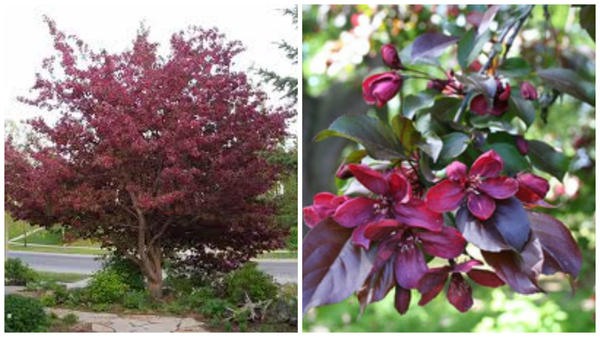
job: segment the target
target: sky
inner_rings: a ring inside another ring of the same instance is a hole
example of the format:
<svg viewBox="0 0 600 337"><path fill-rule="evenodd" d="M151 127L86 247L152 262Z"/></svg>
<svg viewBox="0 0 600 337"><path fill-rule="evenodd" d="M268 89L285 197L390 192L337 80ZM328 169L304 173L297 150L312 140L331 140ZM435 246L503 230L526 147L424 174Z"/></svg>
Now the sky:
<svg viewBox="0 0 600 337"><path fill-rule="evenodd" d="M45 14L55 21L59 30L79 36L93 49L105 49L110 52L121 52L130 46L142 21L150 30L150 40L161 44L161 51L167 52L169 39L173 33L192 25L207 27L216 27L230 39L240 40L246 47L246 51L238 56L235 62L243 69L252 66L265 67L284 75L298 75L298 69L288 61L272 42L284 39L294 44L298 39L298 34L288 15L284 16L277 10L287 5L281 2L263 2L248 4L241 2L211 1L207 4L202 1L115 1L111 0L95 1L69 1L65 0L39 1L3 1L1 24L2 28L0 59L3 91L1 106L4 118L12 120L24 120L40 114L38 109L24 105L15 99L19 96L28 96L29 90L34 83L35 73L40 71L42 59L53 54L52 41L42 18ZM269 96L275 104L280 94L274 93Z"/></svg>

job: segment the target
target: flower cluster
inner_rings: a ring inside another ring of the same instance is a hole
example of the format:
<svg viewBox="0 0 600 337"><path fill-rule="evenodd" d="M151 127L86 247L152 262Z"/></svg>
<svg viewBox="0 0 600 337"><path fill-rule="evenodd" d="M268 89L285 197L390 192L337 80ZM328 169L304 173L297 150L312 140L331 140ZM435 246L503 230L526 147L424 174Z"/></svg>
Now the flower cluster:
<svg viewBox="0 0 600 337"><path fill-rule="evenodd" d="M463 236L464 228L456 228L444 220L443 213L465 207L471 215L456 213L457 220L474 217L478 223L484 224L493 217L496 211L496 203L515 197L528 207L549 206L543 200L550 187L545 179L530 173L520 173L514 178L499 174L504 170L504 161L493 149L478 156L469 170L463 162L455 161L446 167L446 177L428 189L423 200L413 191L414 187L400 168L391 168L379 171L362 164L349 164L342 167L370 192L366 195L352 196L345 195L339 196L327 192L316 194L313 205L303 208L305 223L312 228L330 219L340 226L352 229L351 242L355 246L366 251L374 250L374 261L362 291L369 293L372 279L378 278L387 270L393 271L388 292L394 284L396 291L396 307L401 314L407 311L411 295L410 289L416 289L421 294L420 305L425 305L440 293L450 277L447 293L448 301L461 312L467 311L473 304L471 287L462 274L468 276L475 284L490 287L497 287L511 281L506 279L506 275L489 270L474 267L484 265L481 261L471 258L464 249L469 240ZM448 266L428 267L428 256L448 259ZM358 295L364 306L374 299ZM491 231L491 228L482 228L481 232ZM459 263L455 262L456 258L464 259Z"/></svg>

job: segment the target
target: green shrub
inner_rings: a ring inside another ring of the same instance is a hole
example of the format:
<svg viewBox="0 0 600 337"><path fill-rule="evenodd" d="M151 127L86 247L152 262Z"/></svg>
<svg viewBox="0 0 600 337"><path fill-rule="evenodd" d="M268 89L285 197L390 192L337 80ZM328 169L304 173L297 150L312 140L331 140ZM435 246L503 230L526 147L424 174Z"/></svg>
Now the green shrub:
<svg viewBox="0 0 600 337"><path fill-rule="evenodd" d="M36 272L32 269L26 264L19 259L9 258L5 263L5 284L10 285L19 285L23 286L30 282L36 281L37 276Z"/></svg>
<svg viewBox="0 0 600 337"><path fill-rule="evenodd" d="M103 266L103 270L108 270L113 271L121 276L123 280L128 286L129 289L141 291L145 289L145 284L144 277L138 265L132 261L123 257L116 255L110 255L104 262Z"/></svg>
<svg viewBox="0 0 600 337"><path fill-rule="evenodd" d="M43 306L49 307L53 307L57 305L57 300L55 296L52 292L45 292L40 298L40 302L41 302Z"/></svg>
<svg viewBox="0 0 600 337"><path fill-rule="evenodd" d="M287 283L280 288L277 298L272 302L268 308L265 316L269 322L278 323L282 323L297 324L297 285L293 283Z"/></svg>
<svg viewBox="0 0 600 337"><path fill-rule="evenodd" d="M89 292L87 288L78 288L76 289L72 289L67 292L67 296L64 302L67 306L76 307L84 305L88 305L90 301L89 298Z"/></svg>
<svg viewBox="0 0 600 337"><path fill-rule="evenodd" d="M125 282L122 276L113 270L107 269L94 274L88 287L89 300L95 304L100 304L104 303L106 304L119 303L127 292L129 287Z"/></svg>
<svg viewBox="0 0 600 337"><path fill-rule="evenodd" d="M133 290L126 293L123 299L122 303L125 308L132 309L142 310L150 307L151 301L148 291Z"/></svg>
<svg viewBox="0 0 600 337"><path fill-rule="evenodd" d="M70 313L66 315L61 319L63 323L68 325L72 325L76 324L79 320L78 316L72 313Z"/></svg>
<svg viewBox="0 0 600 337"><path fill-rule="evenodd" d="M231 304L226 300L218 298L212 298L203 303L201 307L198 308L198 312L209 317L219 318L224 316L226 312L228 307L231 307Z"/></svg>
<svg viewBox="0 0 600 337"><path fill-rule="evenodd" d="M252 302L276 298L278 286L273 281L273 277L261 271L256 268L257 264L248 262L241 268L230 273L226 278L227 296L230 301L234 303L244 303L246 300L246 293Z"/></svg>
<svg viewBox="0 0 600 337"><path fill-rule="evenodd" d="M44 307L40 301L36 299L15 295L9 295L5 297L5 332L41 332L47 329L49 322L48 316L44 311Z"/></svg>
<svg viewBox="0 0 600 337"><path fill-rule="evenodd" d="M217 297L213 288L209 287L200 287L198 288L194 288L191 292L187 294L182 294L180 302L187 307L194 310L201 306L208 301Z"/></svg>

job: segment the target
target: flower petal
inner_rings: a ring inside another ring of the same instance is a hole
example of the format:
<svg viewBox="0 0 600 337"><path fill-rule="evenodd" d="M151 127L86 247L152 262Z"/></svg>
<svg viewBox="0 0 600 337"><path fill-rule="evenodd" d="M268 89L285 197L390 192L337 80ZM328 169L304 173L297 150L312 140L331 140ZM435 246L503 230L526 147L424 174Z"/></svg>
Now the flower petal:
<svg viewBox="0 0 600 337"><path fill-rule="evenodd" d="M428 208L439 213L451 211L459 207L465 196L464 187L460 184L451 180L446 179L431 187L427 192L425 198L425 202Z"/></svg>
<svg viewBox="0 0 600 337"><path fill-rule="evenodd" d="M467 206L470 211L474 216L480 220L486 220L490 218L494 212L496 207L495 201L487 195L482 193L481 194L469 193L467 197Z"/></svg>
<svg viewBox="0 0 600 337"><path fill-rule="evenodd" d="M447 293L447 298L450 303L457 309L461 312L465 312L469 310L473 304L472 291L470 286L459 273L452 273L451 279L449 287Z"/></svg>
<svg viewBox="0 0 600 337"><path fill-rule="evenodd" d="M353 243L354 244L367 250L369 249L371 240L366 237L365 237L364 233L366 228L368 227L369 223L366 222L361 224L353 230L352 234L351 239Z"/></svg>
<svg viewBox="0 0 600 337"><path fill-rule="evenodd" d="M307 226L311 228L318 224L321 220L319 216L316 211L315 211L313 206L303 207L303 215L304 221Z"/></svg>
<svg viewBox="0 0 600 337"><path fill-rule="evenodd" d="M404 288L410 289L418 287L418 282L427 271L427 266L423 254L417 246L415 245L414 240L404 240L403 244L397 254L395 262L395 274L397 283Z"/></svg>
<svg viewBox="0 0 600 337"><path fill-rule="evenodd" d="M486 270L477 269L473 269L466 274L475 282L480 285L493 288L501 286L505 284L494 272Z"/></svg>
<svg viewBox="0 0 600 337"><path fill-rule="evenodd" d="M411 297L411 293L410 290L397 285L395 291L395 307L399 314L405 314L407 311L410 304Z"/></svg>
<svg viewBox="0 0 600 337"><path fill-rule="evenodd" d="M348 167L352 173L361 184L374 193L381 195L386 195L389 191L388 183L383 174L377 171L376 171L365 165L349 164Z"/></svg>
<svg viewBox="0 0 600 337"><path fill-rule="evenodd" d="M345 202L337 208L332 218L339 224L344 227L353 228L372 220L374 216L374 205L377 204L375 200L364 197L356 197Z"/></svg>
<svg viewBox="0 0 600 337"><path fill-rule="evenodd" d="M463 163L459 161L454 161L448 165L445 169L446 174L449 179L460 182L461 181L465 180L467 177L467 166Z"/></svg>
<svg viewBox="0 0 600 337"><path fill-rule="evenodd" d="M473 259L468 261L461 263L456 264L453 268L453 272L464 273L468 272L475 266L483 265L484 264L480 261Z"/></svg>
<svg viewBox="0 0 600 337"><path fill-rule="evenodd" d="M422 200L415 199L406 204L396 204L394 208L396 218L399 222L411 227L423 228L435 232L441 230L443 223L443 218L442 214L430 210Z"/></svg>
<svg viewBox="0 0 600 337"><path fill-rule="evenodd" d="M469 175L474 177L477 176L487 178L497 177L504 167L504 162L502 158L497 152L492 149L486 152L477 158L471 167Z"/></svg>
<svg viewBox="0 0 600 337"><path fill-rule="evenodd" d="M471 100L470 105L470 110L475 113L479 115L484 115L488 113L489 113L489 108L485 98L483 94L481 94L476 96Z"/></svg>
<svg viewBox="0 0 600 337"><path fill-rule="evenodd" d="M401 203L405 203L409 201L412 195L412 188L410 183L408 179L403 175L397 172L393 172L387 176L390 192L395 202Z"/></svg>
<svg viewBox="0 0 600 337"><path fill-rule="evenodd" d="M502 176L486 179L479 183L478 189L484 192L489 196L495 199L506 199L513 196L518 191L519 187L518 181L510 177Z"/></svg>
<svg viewBox="0 0 600 337"><path fill-rule="evenodd" d="M364 232L364 236L368 239L375 241L379 241L394 231L399 229L402 226L399 222L393 219L384 219L378 221L372 222L367 224Z"/></svg>
<svg viewBox="0 0 600 337"><path fill-rule="evenodd" d="M443 289L448 277L450 271L449 267L432 268L423 276L419 283L418 290L421 294L421 297L418 303L420 306L424 306L438 295Z"/></svg>
<svg viewBox="0 0 600 337"><path fill-rule="evenodd" d="M423 249L429 254L434 256L451 259L459 256L463 251L466 241L458 230L452 227L447 226L443 226L440 232L436 232L424 231L417 234L418 238L421 240Z"/></svg>
<svg viewBox="0 0 600 337"><path fill-rule="evenodd" d="M314 195L313 199L313 203L316 204L324 205L329 204L330 201L336 197L338 196L334 194L329 192L321 192Z"/></svg>

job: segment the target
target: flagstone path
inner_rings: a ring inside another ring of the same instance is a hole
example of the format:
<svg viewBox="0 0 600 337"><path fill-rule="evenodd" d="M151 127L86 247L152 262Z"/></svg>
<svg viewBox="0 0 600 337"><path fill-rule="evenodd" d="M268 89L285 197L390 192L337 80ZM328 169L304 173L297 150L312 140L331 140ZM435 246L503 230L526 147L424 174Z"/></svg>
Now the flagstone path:
<svg viewBox="0 0 600 337"><path fill-rule="evenodd" d="M180 317L149 315L122 315L107 313L86 312L67 309L55 308L47 308L47 310L61 317L72 313L78 316L80 324L91 325L92 332L208 332L203 323L189 317Z"/></svg>

